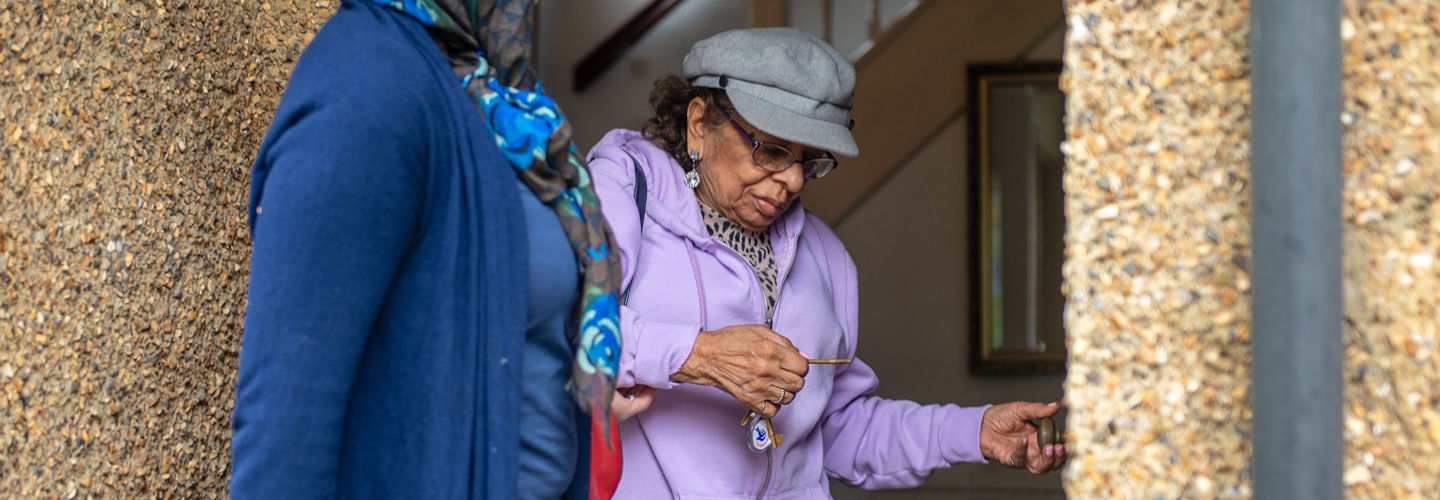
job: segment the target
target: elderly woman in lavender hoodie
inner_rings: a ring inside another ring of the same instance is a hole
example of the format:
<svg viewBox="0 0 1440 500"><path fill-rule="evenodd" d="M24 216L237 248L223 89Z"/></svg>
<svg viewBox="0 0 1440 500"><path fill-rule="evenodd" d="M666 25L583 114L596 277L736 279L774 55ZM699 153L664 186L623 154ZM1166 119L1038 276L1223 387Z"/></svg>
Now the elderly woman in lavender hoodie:
<svg viewBox="0 0 1440 500"><path fill-rule="evenodd" d="M834 155L855 156L859 151L849 131L855 71L832 47L799 30L781 28L728 31L698 43L684 60L685 80L672 76L658 81L650 99L655 112L642 131L613 130L589 152L595 189L619 246L629 296L620 314L624 349L616 382L634 399L621 406L648 408L621 424L624 464L618 498L829 498L827 475L864 488L896 488L919 485L932 470L959 462L993 461L1043 474L1063 465L1064 445L1041 445L1029 420L1055 414L1057 404L1017 403L970 408L889 400L871 395L879 383L874 371L854 356L859 328L855 265L831 229L800 206L798 196L805 185L837 167ZM837 364L810 364L820 357L853 362Z"/></svg>

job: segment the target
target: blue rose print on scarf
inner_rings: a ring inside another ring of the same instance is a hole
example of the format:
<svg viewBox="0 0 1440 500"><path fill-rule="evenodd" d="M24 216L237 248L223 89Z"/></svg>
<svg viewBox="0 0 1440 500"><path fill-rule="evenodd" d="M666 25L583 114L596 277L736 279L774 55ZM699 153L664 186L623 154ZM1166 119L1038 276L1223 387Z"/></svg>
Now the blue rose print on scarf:
<svg viewBox="0 0 1440 500"><path fill-rule="evenodd" d="M581 338L580 345L584 352L579 364L580 368L588 373L594 373L597 368L608 377L614 377L617 370L620 351L618 316L618 302L613 294L602 294L596 299L585 312L581 324Z"/></svg>
<svg viewBox="0 0 1440 500"><path fill-rule="evenodd" d="M537 84L536 93L500 85L498 81L492 79L487 82L493 93L486 94L481 101L482 110L495 131L496 142L507 159L518 171L528 169L537 161L543 162L546 157L549 139L553 132L563 124L564 118L551 98L542 94L543 90Z"/></svg>

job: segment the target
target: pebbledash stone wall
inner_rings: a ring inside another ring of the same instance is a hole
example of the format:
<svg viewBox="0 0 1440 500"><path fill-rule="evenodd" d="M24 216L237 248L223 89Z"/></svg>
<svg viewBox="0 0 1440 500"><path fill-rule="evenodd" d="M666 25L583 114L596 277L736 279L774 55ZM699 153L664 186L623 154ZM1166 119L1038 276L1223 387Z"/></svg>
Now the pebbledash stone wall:
<svg viewBox="0 0 1440 500"><path fill-rule="evenodd" d="M1069 414L1067 439L1073 459L1064 475L1068 495L1079 498L1199 498L1252 496L1250 376L1249 1L1067 0L1068 28L1062 86L1067 93L1066 260L1063 268L1070 367L1065 385ZM1440 6L1423 0L1345 0L1341 35L1344 46L1344 155L1345 431L1344 483L1347 498L1430 498L1440 485L1440 271L1440 67L1434 63L1440 51Z"/></svg>
<svg viewBox="0 0 1440 500"><path fill-rule="evenodd" d="M1344 482L1349 499L1435 498L1440 490L1440 298L1440 156L1440 20L1440 3L1423 0L1345 1L1341 29L1345 100L1341 119L1345 132L1343 152L1344 176L1346 393Z"/></svg>
<svg viewBox="0 0 1440 500"><path fill-rule="evenodd" d="M217 497L225 495L229 460L229 423L242 322L249 250L244 208L248 195L249 166L301 48L340 1L170 0L0 0L0 283L0 492L10 498Z"/></svg>
<svg viewBox="0 0 1440 500"><path fill-rule="evenodd" d="M1249 256L1250 249L1248 9L1244 1L1144 2L1121 0L1067 1L1068 26L1062 87L1067 96L1066 247L1063 269L1069 368L1065 386L1068 409L1067 444L1073 460L1064 473L1067 494L1077 498L1125 498L1242 497L1251 495L1249 464L1251 454Z"/></svg>

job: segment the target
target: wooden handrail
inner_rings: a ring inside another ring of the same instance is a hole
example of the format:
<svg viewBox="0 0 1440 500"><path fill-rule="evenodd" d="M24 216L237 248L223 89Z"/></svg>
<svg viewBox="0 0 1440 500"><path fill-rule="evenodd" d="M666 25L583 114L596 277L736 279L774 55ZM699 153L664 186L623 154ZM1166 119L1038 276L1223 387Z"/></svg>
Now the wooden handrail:
<svg viewBox="0 0 1440 500"><path fill-rule="evenodd" d="M682 0L653 0L619 29L583 58L576 66L574 72L574 88L577 93L582 92L593 83L648 31L666 14Z"/></svg>

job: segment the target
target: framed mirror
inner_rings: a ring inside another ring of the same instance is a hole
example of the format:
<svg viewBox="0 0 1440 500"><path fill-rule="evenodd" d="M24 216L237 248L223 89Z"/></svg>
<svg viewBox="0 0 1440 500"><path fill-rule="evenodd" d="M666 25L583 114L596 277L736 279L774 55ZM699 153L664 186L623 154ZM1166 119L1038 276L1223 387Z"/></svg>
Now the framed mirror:
<svg viewBox="0 0 1440 500"><path fill-rule="evenodd" d="M1059 147L1063 134L1064 97L1059 88L1060 63L968 65L969 203L971 259L970 287L972 327L971 332L971 372L979 374L1016 373L1063 373L1066 359L1062 314L1061 266L1064 245L1063 162Z"/></svg>

